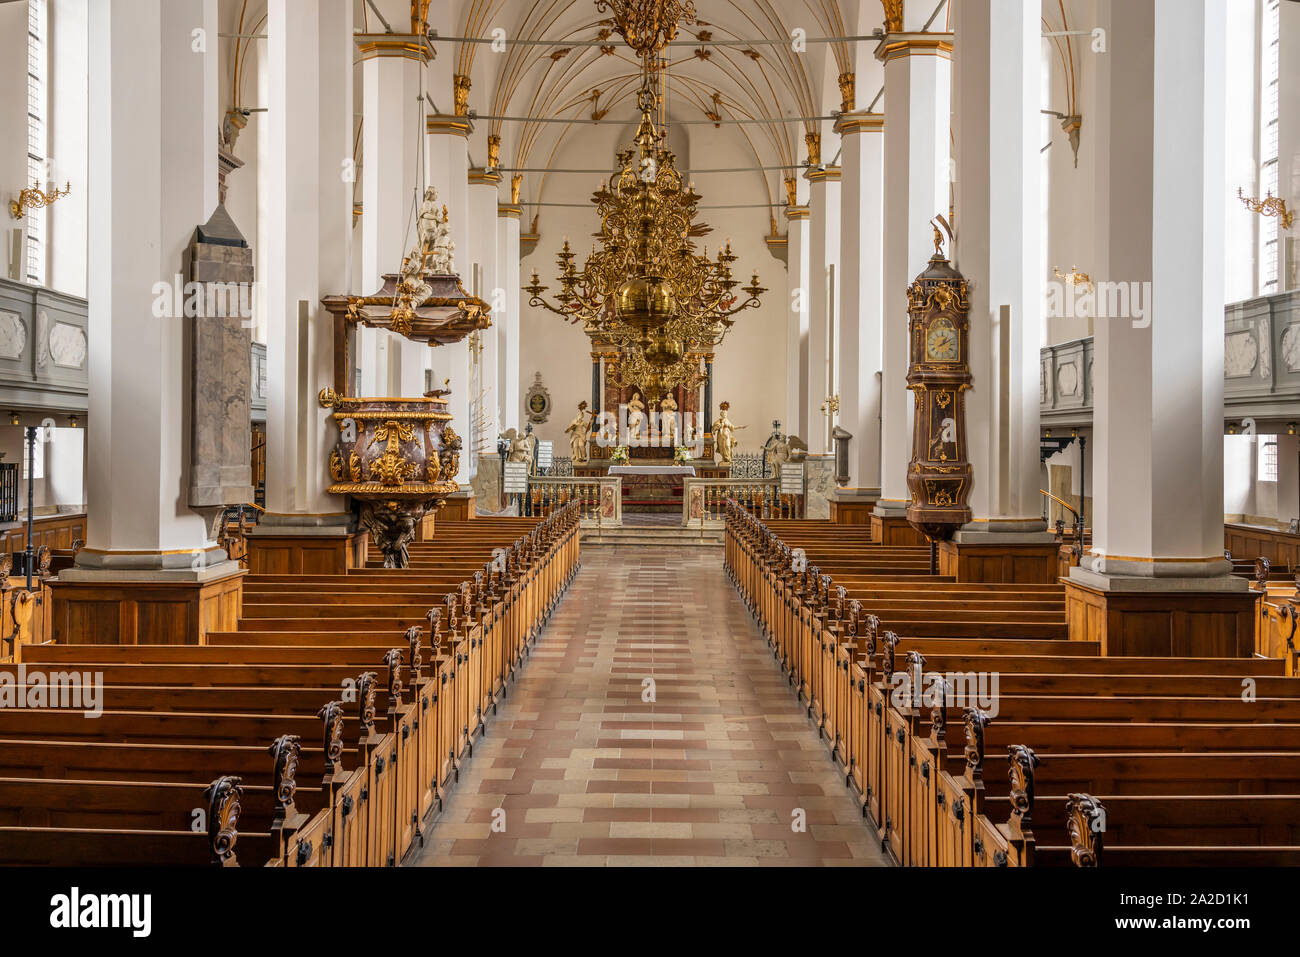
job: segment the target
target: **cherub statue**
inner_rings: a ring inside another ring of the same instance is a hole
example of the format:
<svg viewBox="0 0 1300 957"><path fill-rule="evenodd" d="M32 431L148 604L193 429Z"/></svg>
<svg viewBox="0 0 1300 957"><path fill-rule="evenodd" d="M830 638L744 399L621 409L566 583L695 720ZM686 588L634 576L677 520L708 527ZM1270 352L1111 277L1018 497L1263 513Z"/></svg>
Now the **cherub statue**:
<svg viewBox="0 0 1300 957"><path fill-rule="evenodd" d="M424 270L436 275L454 275L454 243L450 237L447 207L437 203L438 195L435 187L428 186L418 212L417 225L420 253L412 257L420 262Z"/></svg>
<svg viewBox="0 0 1300 957"><path fill-rule="evenodd" d="M589 460L589 441L591 434L591 415L587 410L587 402L584 400L579 402L578 413L565 430L570 437L570 443L572 460L574 465L585 465Z"/></svg>
<svg viewBox="0 0 1300 957"><path fill-rule="evenodd" d="M642 401L639 392L634 392L632 399L628 404L628 431L631 438L640 439L645 417L645 405Z"/></svg>
<svg viewBox="0 0 1300 957"><path fill-rule="evenodd" d="M516 428L510 428L500 436L507 443L508 449L506 456L506 461L512 463L531 463L531 444L527 435L520 435Z"/></svg>
<svg viewBox="0 0 1300 957"><path fill-rule="evenodd" d="M401 278L399 286L400 292L408 296L411 308L417 308L425 302L432 294L432 288L424 281L423 274L422 256L415 250L412 254L404 258L401 270Z"/></svg>
<svg viewBox="0 0 1300 957"><path fill-rule="evenodd" d="M779 471L780 466L789 463L799 463L805 460L808 448L805 442L797 436L792 435L779 438L769 446L768 456L774 467Z"/></svg>

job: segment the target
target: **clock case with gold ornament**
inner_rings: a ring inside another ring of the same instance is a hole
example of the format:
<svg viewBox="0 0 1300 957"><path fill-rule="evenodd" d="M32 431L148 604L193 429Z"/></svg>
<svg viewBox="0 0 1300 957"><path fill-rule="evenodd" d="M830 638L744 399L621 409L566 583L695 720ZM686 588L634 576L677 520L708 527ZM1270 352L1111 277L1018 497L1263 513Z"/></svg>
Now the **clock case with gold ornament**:
<svg viewBox="0 0 1300 957"><path fill-rule="evenodd" d="M908 290L910 364L906 382L914 397L914 441L907 479L911 499L905 515L912 526L932 540L946 541L973 516L968 504L973 472L968 457L964 395L972 383L969 361L969 308L967 283L943 255L941 239L936 230L936 253Z"/></svg>

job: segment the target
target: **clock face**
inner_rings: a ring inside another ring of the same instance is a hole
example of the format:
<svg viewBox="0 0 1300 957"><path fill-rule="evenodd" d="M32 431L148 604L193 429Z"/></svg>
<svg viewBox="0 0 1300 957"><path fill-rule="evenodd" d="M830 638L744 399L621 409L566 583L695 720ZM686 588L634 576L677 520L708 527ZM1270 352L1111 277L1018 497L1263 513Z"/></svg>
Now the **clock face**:
<svg viewBox="0 0 1300 957"><path fill-rule="evenodd" d="M939 319L932 324L926 337L925 348L925 355L926 361L939 362L954 362L958 360L958 332L947 319Z"/></svg>

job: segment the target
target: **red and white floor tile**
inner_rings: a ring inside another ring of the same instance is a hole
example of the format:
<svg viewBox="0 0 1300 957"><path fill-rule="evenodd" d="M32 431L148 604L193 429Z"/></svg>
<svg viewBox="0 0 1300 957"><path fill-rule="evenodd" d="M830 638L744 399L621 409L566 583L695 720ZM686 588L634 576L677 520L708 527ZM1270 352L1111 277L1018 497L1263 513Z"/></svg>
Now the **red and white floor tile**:
<svg viewBox="0 0 1300 957"><path fill-rule="evenodd" d="M477 865L605 866L610 865L885 865L877 836L863 816L721 567L721 549L584 545L582 567L466 766L416 862L420 866Z"/></svg>

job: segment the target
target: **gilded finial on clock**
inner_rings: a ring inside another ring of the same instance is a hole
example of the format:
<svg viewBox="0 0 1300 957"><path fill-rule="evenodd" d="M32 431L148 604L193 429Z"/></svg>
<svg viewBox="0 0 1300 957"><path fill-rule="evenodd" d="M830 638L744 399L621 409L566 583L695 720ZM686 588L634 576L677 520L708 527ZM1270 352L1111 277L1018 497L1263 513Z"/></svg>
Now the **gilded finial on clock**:
<svg viewBox="0 0 1300 957"><path fill-rule="evenodd" d="M936 255L942 257L943 253L943 235L937 223L932 223L934 234L935 251Z"/></svg>

